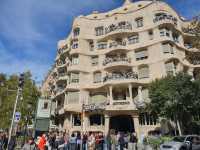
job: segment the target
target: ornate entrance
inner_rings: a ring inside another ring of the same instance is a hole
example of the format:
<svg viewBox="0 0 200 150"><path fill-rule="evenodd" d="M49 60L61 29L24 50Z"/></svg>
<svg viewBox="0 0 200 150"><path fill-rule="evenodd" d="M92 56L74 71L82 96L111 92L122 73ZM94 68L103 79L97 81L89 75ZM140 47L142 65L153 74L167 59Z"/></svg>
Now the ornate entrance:
<svg viewBox="0 0 200 150"><path fill-rule="evenodd" d="M121 132L133 132L135 131L134 127L134 123L132 117L128 115L117 115L119 116L114 116L110 118L110 129L112 129L116 131L116 132L120 131Z"/></svg>

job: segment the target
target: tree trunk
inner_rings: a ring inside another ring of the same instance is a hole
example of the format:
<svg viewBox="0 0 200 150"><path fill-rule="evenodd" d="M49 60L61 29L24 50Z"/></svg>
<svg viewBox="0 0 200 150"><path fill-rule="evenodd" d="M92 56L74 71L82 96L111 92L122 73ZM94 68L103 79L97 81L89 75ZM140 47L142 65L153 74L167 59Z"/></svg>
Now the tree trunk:
<svg viewBox="0 0 200 150"><path fill-rule="evenodd" d="M180 137L181 135L182 137L182 132L179 119L177 119L177 125Z"/></svg>

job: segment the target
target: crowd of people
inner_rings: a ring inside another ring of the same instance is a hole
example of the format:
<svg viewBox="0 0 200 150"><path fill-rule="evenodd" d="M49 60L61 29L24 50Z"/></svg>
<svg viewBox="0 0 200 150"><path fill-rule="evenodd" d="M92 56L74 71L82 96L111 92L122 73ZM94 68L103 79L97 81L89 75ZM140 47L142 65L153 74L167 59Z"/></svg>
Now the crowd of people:
<svg viewBox="0 0 200 150"><path fill-rule="evenodd" d="M100 132L92 133L87 132L83 134L79 133L81 132L76 132L71 134L64 132L50 132L46 134L43 134L35 139L31 137L28 137L25 144L23 145L21 149L24 150L127 150L136 150L137 146L137 141L136 134L134 133L128 133L126 134L122 132L115 133L115 132L111 133L106 136L102 135L104 134ZM16 147L16 140L13 136L9 144L8 143L8 134L6 133L0 133L0 150L6 150L8 147L8 150L14 150Z"/></svg>
<svg viewBox="0 0 200 150"><path fill-rule="evenodd" d="M51 132L47 135L43 134L42 137L38 137L37 147L41 150L46 150L44 149L53 150L126 150L124 149L131 150L136 150L136 146L137 140L135 133L124 134L123 132L118 132L117 134L113 133L109 134L110 135L104 136L102 132L94 133L87 133L87 132L81 135L79 132L72 133L70 136L68 133L58 132ZM26 150L28 149L23 149Z"/></svg>

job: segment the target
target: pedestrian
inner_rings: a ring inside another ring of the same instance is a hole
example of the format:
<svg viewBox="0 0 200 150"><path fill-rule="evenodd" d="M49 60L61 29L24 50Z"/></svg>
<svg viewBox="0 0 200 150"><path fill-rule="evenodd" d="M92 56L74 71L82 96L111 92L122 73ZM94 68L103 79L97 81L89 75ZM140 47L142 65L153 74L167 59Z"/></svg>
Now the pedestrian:
<svg viewBox="0 0 200 150"><path fill-rule="evenodd" d="M45 150L46 142L46 135L44 133L40 138L39 136L38 146L39 150Z"/></svg>
<svg viewBox="0 0 200 150"><path fill-rule="evenodd" d="M82 142L82 150L87 150L87 147L88 135L86 132L84 135L83 133Z"/></svg>
<svg viewBox="0 0 200 150"><path fill-rule="evenodd" d="M22 149L23 150L37 150L37 148L33 138L31 137L29 137L27 143L25 143Z"/></svg>
<svg viewBox="0 0 200 150"><path fill-rule="evenodd" d="M69 140L69 149L72 150L76 150L76 147L77 141L74 133L73 132Z"/></svg>
<svg viewBox="0 0 200 150"><path fill-rule="evenodd" d="M137 144L137 140L138 142L136 135L136 133L132 133L130 136L130 141L128 145L128 149L132 150L136 150Z"/></svg>
<svg viewBox="0 0 200 150"><path fill-rule="evenodd" d="M14 150L16 145L16 137L14 136L12 136L9 143L8 144L8 150Z"/></svg>
<svg viewBox="0 0 200 150"><path fill-rule="evenodd" d="M119 140L118 141L119 145L119 149L122 150L124 149L125 145L124 134L122 133L120 133Z"/></svg>
<svg viewBox="0 0 200 150"><path fill-rule="evenodd" d="M116 133L111 133L110 137L111 135L111 150L116 150L118 143L117 135L114 134Z"/></svg>
<svg viewBox="0 0 200 150"><path fill-rule="evenodd" d="M88 144L89 150L94 150L95 148L95 137L93 133L91 133L88 139Z"/></svg>
<svg viewBox="0 0 200 150"><path fill-rule="evenodd" d="M3 134L4 133L0 132L0 150L3 150Z"/></svg>
<svg viewBox="0 0 200 150"><path fill-rule="evenodd" d="M79 131L77 134L77 150L81 150L81 145L82 141L81 140L81 135Z"/></svg>
<svg viewBox="0 0 200 150"><path fill-rule="evenodd" d="M69 150L69 135L70 134L66 133L64 135L64 150Z"/></svg>

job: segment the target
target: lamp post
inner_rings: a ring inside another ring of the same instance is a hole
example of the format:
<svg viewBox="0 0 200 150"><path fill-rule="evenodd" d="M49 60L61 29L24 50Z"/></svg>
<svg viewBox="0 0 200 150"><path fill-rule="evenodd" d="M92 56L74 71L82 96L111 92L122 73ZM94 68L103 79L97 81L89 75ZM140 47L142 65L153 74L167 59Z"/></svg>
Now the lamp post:
<svg viewBox="0 0 200 150"><path fill-rule="evenodd" d="M20 95L20 94L22 91L22 90L24 83L24 74L23 73L21 74L20 75L18 83L17 95L16 96L15 103L13 111L12 119L10 127L8 141L8 145L10 142L12 133L14 121L15 120L15 116L17 105Z"/></svg>
<svg viewBox="0 0 200 150"><path fill-rule="evenodd" d="M30 121L32 118L32 103L30 102L28 102L27 106L28 110L27 115L25 117L25 122L24 131L23 144L24 145L26 140L27 132L28 125Z"/></svg>

